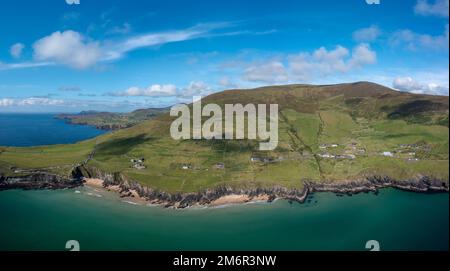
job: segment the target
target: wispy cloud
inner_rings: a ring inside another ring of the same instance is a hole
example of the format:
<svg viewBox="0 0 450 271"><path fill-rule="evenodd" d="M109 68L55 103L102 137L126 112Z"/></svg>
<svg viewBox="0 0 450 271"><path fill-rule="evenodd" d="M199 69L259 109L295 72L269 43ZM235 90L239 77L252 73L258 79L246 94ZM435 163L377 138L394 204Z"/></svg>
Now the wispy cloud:
<svg viewBox="0 0 450 271"><path fill-rule="evenodd" d="M148 47L159 46L170 43L179 42L202 38L217 36L237 35L237 33L218 30L230 28L235 25L230 22L220 22L218 23L212 23L198 24L192 27L185 29L136 35L120 40L93 40L78 32L72 30L60 31L55 32L36 41L33 45L34 61L23 62L19 63L0 63L0 69L15 69L37 67L59 64L78 69L85 69L95 65L100 62L110 62L120 59L129 52Z"/></svg>
<svg viewBox="0 0 450 271"><path fill-rule="evenodd" d="M155 46L159 46L164 44L184 41L212 36L212 31L231 27L233 24L229 22L222 22L220 23L215 23L199 24L193 27L181 30L170 31L137 35L118 42L112 45L110 49L106 51L106 54L104 60L113 60L118 59L128 52L143 48ZM229 32L219 33L213 34L223 36L228 34Z"/></svg>
<svg viewBox="0 0 450 271"><path fill-rule="evenodd" d="M145 88L135 87L136 86L131 87L124 91L116 92L110 92L105 94L105 96L122 97L184 97L201 96L205 96L210 94L214 91L209 85L202 81L191 81L187 86L183 88L179 88L173 84L164 84L166 85L154 84L149 86Z"/></svg>
<svg viewBox="0 0 450 271"><path fill-rule="evenodd" d="M374 41L381 35L381 31L378 26L374 25L371 26L366 28L359 29L354 32L353 33L353 39L358 42L370 42Z"/></svg>
<svg viewBox="0 0 450 271"><path fill-rule="evenodd" d="M371 64L375 64L377 60L377 55L375 51L371 49L370 45L362 43L350 50L342 46L338 46L330 50L324 47L318 49L311 52L301 52L263 61L261 60L249 65L244 69L243 76L244 81L267 83L285 83L299 81L309 81L319 77L326 77L332 75L346 73L363 67Z"/></svg>
<svg viewBox="0 0 450 271"><path fill-rule="evenodd" d="M246 68L244 72L244 76L243 76L246 81L259 82L273 83L284 82L288 81L289 79L288 73L285 66L281 61L275 60L271 60L271 61L250 66L250 67Z"/></svg>
<svg viewBox="0 0 450 271"><path fill-rule="evenodd" d="M17 43L13 45L12 45L10 49L10 53L13 58L20 58L22 55L23 50L25 47L25 45L21 43Z"/></svg>
<svg viewBox="0 0 450 271"><path fill-rule="evenodd" d="M51 62L30 62L10 63L4 63L0 62L0 70L12 70L17 69L32 68L48 66L53 65L55 64Z"/></svg>
<svg viewBox="0 0 450 271"><path fill-rule="evenodd" d="M179 91L178 96L181 97L188 97L190 98L194 96L206 96L214 92L210 86L204 82L202 81L191 81L188 86L183 89Z"/></svg>
<svg viewBox="0 0 450 271"><path fill-rule="evenodd" d="M397 31L391 36L390 40L390 44L394 46L400 46L404 47L409 50L415 51L423 49L428 50L428 49L437 50L448 50L449 46L449 25L447 24L443 33L444 34L433 36L433 35L417 33L411 30L407 29Z"/></svg>
<svg viewBox="0 0 450 271"><path fill-rule="evenodd" d="M80 87L76 86L62 86L58 88L59 91L68 92L80 92L83 90Z"/></svg>
<svg viewBox="0 0 450 271"><path fill-rule="evenodd" d="M170 96L175 96L177 91L177 89L175 85L169 84L165 85L155 84L146 88L134 87L136 86L131 87L126 90L121 92L116 92L108 93L105 95L110 96L123 97L138 96L159 97Z"/></svg>
<svg viewBox="0 0 450 271"><path fill-rule="evenodd" d="M448 95L449 91L449 85L442 85L438 83L432 82L420 82L416 80L411 77L398 77L394 79L392 84L393 88L402 91L421 94L444 95Z"/></svg>
<svg viewBox="0 0 450 271"><path fill-rule="evenodd" d="M430 1L426 0L418 0L418 1L414 8L415 13L419 15L426 16L428 16L449 17L449 0L433 0Z"/></svg>
<svg viewBox="0 0 450 271"><path fill-rule="evenodd" d="M116 26L109 30L108 30L106 34L111 35L118 34L122 34L122 35L130 33L132 29L131 25L128 23L123 23L122 25Z"/></svg>
<svg viewBox="0 0 450 271"><path fill-rule="evenodd" d="M65 103L64 100L58 99L54 99L39 97L31 97L29 98L18 99L14 99L6 98L0 99L0 107L21 106L43 106L41 105L49 106L53 106L62 105Z"/></svg>
<svg viewBox="0 0 450 271"><path fill-rule="evenodd" d="M6 112L19 110L24 112L29 111L44 112L42 111L53 112L78 112L82 110L95 109L99 109L117 111L125 111L152 106L157 106L159 101L149 100L132 101L126 100L115 100L107 99L109 100L87 99L55 99L43 97L28 97L26 98L0 98L0 111L4 111ZM167 106L167 104L162 104L162 106Z"/></svg>

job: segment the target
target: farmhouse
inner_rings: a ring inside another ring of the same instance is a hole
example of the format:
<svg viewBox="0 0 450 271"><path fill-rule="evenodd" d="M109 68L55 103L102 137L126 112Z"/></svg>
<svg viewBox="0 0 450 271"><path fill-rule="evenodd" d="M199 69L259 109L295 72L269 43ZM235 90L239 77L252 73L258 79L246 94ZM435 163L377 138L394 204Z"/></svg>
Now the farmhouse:
<svg viewBox="0 0 450 271"><path fill-rule="evenodd" d="M147 167L145 165L138 163L139 164L135 164L134 167L135 168L139 170L145 169Z"/></svg>
<svg viewBox="0 0 450 271"><path fill-rule="evenodd" d="M351 160L356 159L356 156L352 154L345 154L343 155L339 155L335 157L338 159L349 159Z"/></svg>
<svg viewBox="0 0 450 271"><path fill-rule="evenodd" d="M201 140L202 139L223 139L227 140L240 139L255 139L260 138L259 149L263 151L274 150L278 144L278 104L269 104L270 109L269 116L267 114L267 104L259 104L256 106L253 104L248 104L244 106L241 104L225 104L225 110L224 115L221 107L216 104L208 104L202 107L201 96L194 96L192 106L192 130L191 127L191 108L183 103L172 107L170 111L170 116L178 118L173 121L170 128L170 135L174 140L187 139ZM210 116L208 120L202 123L202 116ZM261 120L269 120L268 124ZM223 130L223 116L225 121ZM247 130L247 138L245 135L245 130Z"/></svg>
<svg viewBox="0 0 450 271"><path fill-rule="evenodd" d="M332 144L320 144L319 147L321 149L333 148L337 148L339 145L334 143Z"/></svg>
<svg viewBox="0 0 450 271"><path fill-rule="evenodd" d="M335 155L328 153L325 153L317 155L322 158L335 158Z"/></svg>
<svg viewBox="0 0 450 271"><path fill-rule="evenodd" d="M139 170L145 169L147 167L144 164L145 158L141 158L137 159L130 159L131 164L132 162L132 167Z"/></svg>
<svg viewBox="0 0 450 271"><path fill-rule="evenodd" d="M192 169L192 165L188 164L184 164L184 166L183 164L181 168L184 170L187 170Z"/></svg>
<svg viewBox="0 0 450 271"><path fill-rule="evenodd" d="M265 157L253 156L250 158L251 162L258 162L269 163L274 161L275 159L271 157Z"/></svg>
<svg viewBox="0 0 450 271"><path fill-rule="evenodd" d="M217 169L224 169L225 168L225 164L223 163L218 163L213 166Z"/></svg>

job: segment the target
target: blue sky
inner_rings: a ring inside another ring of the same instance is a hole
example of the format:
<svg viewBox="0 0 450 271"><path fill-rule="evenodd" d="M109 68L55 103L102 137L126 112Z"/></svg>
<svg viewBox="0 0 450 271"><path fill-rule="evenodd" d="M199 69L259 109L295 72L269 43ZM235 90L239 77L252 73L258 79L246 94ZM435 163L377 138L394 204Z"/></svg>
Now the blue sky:
<svg viewBox="0 0 450 271"><path fill-rule="evenodd" d="M372 81L403 91L432 94L448 95L449 77L448 0L380 0L380 5L368 5L365 0L333 1L329 0L315 1L234 1L158 1L80 0L80 4L67 5L66 0L6 0L1 2L0 17L0 112L74 112L85 110L129 111L137 108L160 107L190 100L193 95L204 95L230 88L248 88L266 85L299 83L322 84L362 81Z"/></svg>

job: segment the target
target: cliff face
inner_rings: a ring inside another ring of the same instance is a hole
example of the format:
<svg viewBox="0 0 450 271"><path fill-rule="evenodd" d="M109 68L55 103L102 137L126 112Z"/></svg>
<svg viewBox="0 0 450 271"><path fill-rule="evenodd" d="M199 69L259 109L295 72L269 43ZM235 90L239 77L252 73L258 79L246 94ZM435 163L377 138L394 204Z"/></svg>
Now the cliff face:
<svg viewBox="0 0 450 271"><path fill-rule="evenodd" d="M92 177L104 180L104 186L118 185L123 194L132 190L136 191L139 196L153 203L163 205L167 207L185 208L194 205L207 205L216 200L224 196L235 194L242 195L246 195L251 198L267 194L270 202L278 198L303 203L309 194L315 192L331 192L339 194L355 194L365 192L376 192L380 189L390 187L415 192L449 192L448 180L441 180L424 176L410 180L395 180L389 177L375 176L361 180L331 183L313 182L305 182L303 189L289 189L279 186L275 186L271 188L246 188L238 189L230 187L222 186L194 193L168 193L143 186L137 182L127 179L122 175L118 173L112 174L103 172L97 169L90 168L81 170L89 174L85 177Z"/></svg>
<svg viewBox="0 0 450 271"><path fill-rule="evenodd" d="M313 183L309 184L312 192L331 192L345 194L354 194L362 192L375 192L381 188L386 188L390 187L413 192L449 192L448 181L424 176L415 179L407 180L396 180L386 176L372 176L363 180L335 183Z"/></svg>
<svg viewBox="0 0 450 271"><path fill-rule="evenodd" d="M331 183L315 182L305 182L303 189L288 189L283 187L277 186L270 188L245 188L239 189L222 186L194 193L168 193L150 188L142 185L132 180L129 180L119 173L106 173L94 168L88 168L81 166L74 169L71 178L65 178L55 175L44 173L37 173L25 176L17 177L12 177L0 176L0 190L13 189L55 189L70 188L81 186L84 178L98 178L104 180L104 186L119 186L121 194L126 194L132 190L136 192L141 197L152 203L162 205L166 207L183 208L195 205L207 205L216 200L224 196L236 194L241 195L246 195L250 198L267 195L270 202L278 198L303 203L306 199L308 194L316 192L331 192L339 194L355 194L363 192L376 192L380 189L390 187L415 192L449 192L448 180L441 180L424 176L413 180L395 180L388 177L378 176L371 177L361 180Z"/></svg>
<svg viewBox="0 0 450 271"><path fill-rule="evenodd" d="M233 189L235 188L222 186L194 193L169 193L153 189L142 185L137 182L128 179L118 173L111 174L103 172L95 168L84 168L78 172L85 172L86 176L84 177L96 178L104 180L104 186L119 186L121 194L126 194L131 190L136 191L139 196L155 204L160 204L167 207L185 208L196 204L201 205L206 205L224 196L233 194L246 195L250 197L256 197L260 195L269 195L269 201L272 201L277 198L282 198L302 202L304 201L307 195L307 190L287 189L279 186L271 188Z"/></svg>
<svg viewBox="0 0 450 271"><path fill-rule="evenodd" d="M0 175L0 190L13 189L56 189L71 188L76 187L82 185L82 180L75 178L66 178L56 175L45 173L34 173L25 176L9 177Z"/></svg>

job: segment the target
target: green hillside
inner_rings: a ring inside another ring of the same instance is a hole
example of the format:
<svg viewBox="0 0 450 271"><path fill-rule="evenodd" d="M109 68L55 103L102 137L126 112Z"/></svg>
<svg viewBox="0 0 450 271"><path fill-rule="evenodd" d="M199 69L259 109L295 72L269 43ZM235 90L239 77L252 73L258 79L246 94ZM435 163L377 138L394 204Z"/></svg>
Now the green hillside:
<svg viewBox="0 0 450 271"><path fill-rule="evenodd" d="M55 117L61 119L68 121L68 123L73 124L85 125L94 126L100 129L111 130L126 128L130 127L138 123L143 121L152 119L159 115L169 112L169 108L149 108L147 109L141 109L128 113L114 113L108 112L88 111L84 111L80 113L76 114L60 114Z"/></svg>
<svg viewBox="0 0 450 271"><path fill-rule="evenodd" d="M305 181L328 182L347 180L357 180L376 175L387 176L399 180L407 180L422 176L428 176L448 181L449 171L449 158L448 97L420 95L398 92L373 83L357 83L325 86L295 85L266 87L250 90L230 90L211 95L203 99L201 103L234 104L238 103L245 104L278 103L280 111L279 120L279 143L276 150L268 152L259 152L256 140L192 140L174 141L168 133L173 118L166 113L153 119L139 123L130 128L115 131L77 144L24 148L0 147L0 173L7 176L20 175L36 169L68 176L73 168L91 156L85 167L107 173L121 174L124 178L136 181L146 186L168 192L191 192L224 185L238 188L281 186L287 188L301 188ZM144 158L140 169L130 160ZM257 157L260 161L251 161L251 157Z"/></svg>

